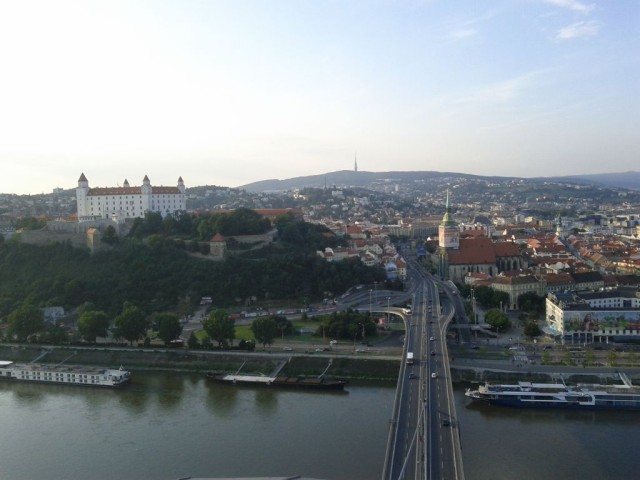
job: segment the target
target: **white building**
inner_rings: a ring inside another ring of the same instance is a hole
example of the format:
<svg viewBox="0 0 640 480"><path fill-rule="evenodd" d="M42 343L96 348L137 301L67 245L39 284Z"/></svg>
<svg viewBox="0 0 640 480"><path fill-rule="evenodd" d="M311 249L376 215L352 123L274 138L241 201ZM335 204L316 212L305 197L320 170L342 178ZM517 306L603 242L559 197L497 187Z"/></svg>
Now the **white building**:
<svg viewBox="0 0 640 480"><path fill-rule="evenodd" d="M636 287L620 287L614 290L608 290L588 292L549 293L546 300L546 326L542 329L548 334L560 338L563 343L583 343L621 341L628 341L640 338L640 294Z"/></svg>
<svg viewBox="0 0 640 480"><path fill-rule="evenodd" d="M76 192L78 221L82 222L100 219L110 219L118 223L123 223L126 219L143 218L146 212L157 212L163 216L186 210L186 201L185 186L181 176L176 187L152 186L148 177L145 175L142 186L130 186L126 179L122 187L100 188L90 188L88 181L83 172L79 178Z"/></svg>

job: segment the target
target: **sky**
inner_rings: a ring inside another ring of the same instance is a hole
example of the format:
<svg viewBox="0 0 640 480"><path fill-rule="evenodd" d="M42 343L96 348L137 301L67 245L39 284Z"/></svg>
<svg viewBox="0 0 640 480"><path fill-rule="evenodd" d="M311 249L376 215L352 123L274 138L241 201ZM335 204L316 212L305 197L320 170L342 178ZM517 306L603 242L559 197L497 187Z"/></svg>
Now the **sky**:
<svg viewBox="0 0 640 480"><path fill-rule="evenodd" d="M147 174L153 185L175 186L180 176L187 186L214 185L234 187L265 179L281 179L353 169L356 157L359 171L438 171L526 177L640 171L640 3L636 0L203 0L80 0L0 0L0 193L45 194L56 188L75 188L82 172L92 187L116 187L127 179L133 187Z"/></svg>

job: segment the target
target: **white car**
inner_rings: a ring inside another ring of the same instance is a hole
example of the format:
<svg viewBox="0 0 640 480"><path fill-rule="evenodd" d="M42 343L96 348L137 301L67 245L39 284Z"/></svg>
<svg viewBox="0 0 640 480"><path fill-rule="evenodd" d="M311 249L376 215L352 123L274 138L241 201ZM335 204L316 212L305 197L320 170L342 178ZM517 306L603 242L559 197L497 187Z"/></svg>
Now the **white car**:
<svg viewBox="0 0 640 480"><path fill-rule="evenodd" d="M431 375L431 377L435 379L438 376L436 372L433 372Z"/></svg>
<svg viewBox="0 0 640 480"><path fill-rule="evenodd" d="M435 339L434 335L433 337L432 335L429 339L430 341L434 341Z"/></svg>

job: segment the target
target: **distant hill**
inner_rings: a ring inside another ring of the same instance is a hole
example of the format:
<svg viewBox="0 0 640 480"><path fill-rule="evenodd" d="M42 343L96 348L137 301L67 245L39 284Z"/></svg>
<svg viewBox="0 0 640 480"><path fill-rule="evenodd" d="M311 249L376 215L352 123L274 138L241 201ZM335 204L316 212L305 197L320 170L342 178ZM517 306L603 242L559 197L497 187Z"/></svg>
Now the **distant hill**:
<svg viewBox="0 0 640 480"><path fill-rule="evenodd" d="M554 180L568 180L573 182L577 182L603 186L617 188L623 188L635 190L640 190L640 172L632 171L627 172L583 175L579 175L560 177L552 177L547 179Z"/></svg>
<svg viewBox="0 0 640 480"><path fill-rule="evenodd" d="M284 191L309 187L366 187L375 183L381 184L386 183L411 183L415 182L428 183L441 183L463 178L470 179L475 178L479 179L512 180L514 177L486 177L468 174L449 172L421 171L357 172L349 170L343 170L317 175L305 176L282 180L272 179L255 182L238 187L238 188L251 192Z"/></svg>
<svg viewBox="0 0 640 480"><path fill-rule="evenodd" d="M558 177L540 177L532 178L514 177L484 176L450 172L422 171L358 172L350 170L343 170L323 174L297 177L286 179L268 179L236 187L249 192L273 192L312 187L320 188L327 187L366 187L373 184L394 183L411 183L440 184L453 181L457 179L480 179L497 183L518 180L522 180L533 183L544 182L555 182L640 190L640 172L633 172L566 176Z"/></svg>

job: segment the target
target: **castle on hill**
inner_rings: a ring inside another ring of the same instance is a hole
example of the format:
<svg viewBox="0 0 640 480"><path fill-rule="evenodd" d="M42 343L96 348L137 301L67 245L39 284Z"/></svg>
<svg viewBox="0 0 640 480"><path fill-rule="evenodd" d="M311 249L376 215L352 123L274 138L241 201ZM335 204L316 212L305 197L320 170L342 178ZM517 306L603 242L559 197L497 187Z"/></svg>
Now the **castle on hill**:
<svg viewBox="0 0 640 480"><path fill-rule="evenodd" d="M83 172L78 181L76 192L78 222L85 222L103 219L108 219L120 224L128 219L143 218L146 212L158 212L164 217L169 214L186 210L186 189L182 177L178 178L177 187L153 186L146 174L140 186L130 186L129 182L125 179L122 187L98 188L90 188L86 177Z"/></svg>

